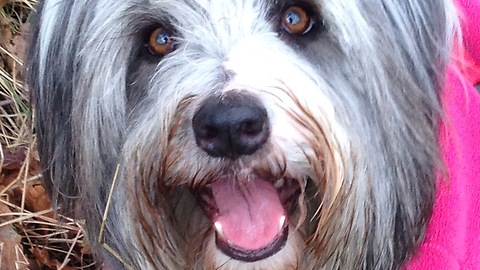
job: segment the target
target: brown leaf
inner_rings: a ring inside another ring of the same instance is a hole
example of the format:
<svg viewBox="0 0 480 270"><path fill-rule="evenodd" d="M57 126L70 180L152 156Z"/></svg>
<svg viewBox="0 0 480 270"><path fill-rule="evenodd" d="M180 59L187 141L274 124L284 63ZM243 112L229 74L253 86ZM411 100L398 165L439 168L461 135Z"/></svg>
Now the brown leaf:
<svg viewBox="0 0 480 270"><path fill-rule="evenodd" d="M2 217L0 219L0 225L1 225L6 221L8 221L12 219L8 214L12 214L12 212L8 206L2 201L0 201L0 214L2 214ZM1 226L0 228L1 230Z"/></svg>
<svg viewBox="0 0 480 270"><path fill-rule="evenodd" d="M12 38L12 35L11 30L9 24L11 22L11 18L2 18L4 19L0 20L0 46L2 46L2 47L9 43ZM0 1L4 1L2 0L0 0Z"/></svg>
<svg viewBox="0 0 480 270"><path fill-rule="evenodd" d="M4 47L8 51L18 59L20 60L24 59L27 43L27 38L30 27L30 24L26 23L21 25L18 33L14 35ZM16 79L22 80L23 78L21 73L22 69L17 61L10 57L7 57L6 59L9 70L10 70Z"/></svg>
<svg viewBox="0 0 480 270"><path fill-rule="evenodd" d="M66 266L68 265L64 266L61 268L63 270L77 270L80 268L76 267ZM60 263L57 268L57 269L61 269L60 268Z"/></svg>
<svg viewBox="0 0 480 270"><path fill-rule="evenodd" d="M10 149L2 145L3 158L3 162L2 171L5 170L19 170L23 164L26 158L27 150L25 147L18 147L14 149Z"/></svg>
<svg viewBox="0 0 480 270"><path fill-rule="evenodd" d="M62 263L60 262L56 259L52 259L48 250L34 247L32 250L32 253L39 263L44 265L51 269L60 269ZM78 268L73 267L66 265L61 268L63 270L78 270Z"/></svg>
<svg viewBox="0 0 480 270"><path fill-rule="evenodd" d="M27 184L25 194L25 203L26 209L32 212L38 212L46 210L51 208L51 202L42 184L38 183ZM46 215L53 218L53 214L51 212Z"/></svg>
<svg viewBox="0 0 480 270"><path fill-rule="evenodd" d="M41 173L42 169L41 170L41 165L38 151L36 147L34 147L34 148L30 150L30 163L29 174L33 176Z"/></svg>
<svg viewBox="0 0 480 270"><path fill-rule="evenodd" d="M48 250L44 249L36 248L38 247L33 247L32 249L32 253L35 258L36 258L38 262L52 269L56 269L56 268L58 261L56 260L51 259L49 254Z"/></svg>
<svg viewBox="0 0 480 270"><path fill-rule="evenodd" d="M14 173L2 174L2 177L0 181L0 184L4 186L8 186L9 184L17 179L19 170Z"/></svg>
<svg viewBox="0 0 480 270"><path fill-rule="evenodd" d="M11 225L4 225L5 219L0 220L0 269L9 269L24 270L28 269L29 263L22 250L21 241L21 237L15 231ZM0 203L0 213L4 214L11 213L10 208L1 202Z"/></svg>
<svg viewBox="0 0 480 270"><path fill-rule="evenodd" d="M82 255L92 255L92 251L90 246L88 245L86 245L82 247L80 251Z"/></svg>
<svg viewBox="0 0 480 270"><path fill-rule="evenodd" d="M10 0L0 0L0 9L2 9L9 1Z"/></svg>

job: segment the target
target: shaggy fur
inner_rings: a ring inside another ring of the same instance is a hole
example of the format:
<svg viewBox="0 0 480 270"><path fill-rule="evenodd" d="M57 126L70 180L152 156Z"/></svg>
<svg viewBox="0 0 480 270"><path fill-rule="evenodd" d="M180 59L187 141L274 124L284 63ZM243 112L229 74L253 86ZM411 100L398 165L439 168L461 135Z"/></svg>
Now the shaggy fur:
<svg viewBox="0 0 480 270"><path fill-rule="evenodd" d="M221 0L125 0L44 0L38 9L29 56L29 83L35 109L36 130L46 186L55 202L64 210L86 220L86 231L96 253L112 269L388 269L400 269L415 251L422 239L434 203L436 174L441 165L437 140L437 124L442 116L440 97L457 19L452 3L447 0ZM212 220L199 204L201 194L217 181L235 181L236 188L246 187L260 178L272 185L291 186L296 195L288 212L288 239L279 251L264 259L238 260L217 248ZM252 153L216 155L206 151L193 127L195 117L209 102L227 99L227 107L250 102L266 113L266 141ZM291 34L281 25L284 10L293 5L299 5L311 17L312 27L302 34ZM150 32L160 26L170 31L175 49L163 56L153 55L146 46Z"/></svg>

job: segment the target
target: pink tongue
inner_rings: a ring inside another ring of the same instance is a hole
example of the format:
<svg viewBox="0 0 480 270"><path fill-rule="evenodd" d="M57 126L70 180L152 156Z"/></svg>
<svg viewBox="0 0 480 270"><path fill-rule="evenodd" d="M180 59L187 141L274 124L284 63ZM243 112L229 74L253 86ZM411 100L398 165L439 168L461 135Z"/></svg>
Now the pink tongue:
<svg viewBox="0 0 480 270"><path fill-rule="evenodd" d="M224 178L219 179L211 186L214 199L215 199L219 212L213 221L221 224L223 231L223 238L230 245L247 250L257 250L269 246L279 235L283 228L280 228L280 221L282 216L286 216L285 211L278 196L278 194L273 185L259 178L255 177L244 184L239 184L234 179Z"/></svg>

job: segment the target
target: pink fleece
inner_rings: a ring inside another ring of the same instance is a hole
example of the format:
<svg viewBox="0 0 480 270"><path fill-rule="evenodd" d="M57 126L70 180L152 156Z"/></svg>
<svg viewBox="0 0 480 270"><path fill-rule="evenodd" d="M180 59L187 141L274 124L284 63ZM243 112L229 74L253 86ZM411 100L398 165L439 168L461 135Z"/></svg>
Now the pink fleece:
<svg viewBox="0 0 480 270"><path fill-rule="evenodd" d="M480 0L457 0L457 6L459 10L459 14L462 21L462 34L464 38L465 51L466 55L465 56L468 66L465 75L475 83L480 83L480 28L479 24L480 16Z"/></svg>
<svg viewBox="0 0 480 270"><path fill-rule="evenodd" d="M467 72L460 72L460 67L451 66L447 74L447 86L442 100L446 116L441 124L439 139L446 167L446 173L439 172L437 196L433 215L428 227L426 237L417 254L405 269L412 270L480 270L480 95L471 83L480 78L480 18L480 0L458 0L457 5L461 14L465 50L476 68L471 69Z"/></svg>

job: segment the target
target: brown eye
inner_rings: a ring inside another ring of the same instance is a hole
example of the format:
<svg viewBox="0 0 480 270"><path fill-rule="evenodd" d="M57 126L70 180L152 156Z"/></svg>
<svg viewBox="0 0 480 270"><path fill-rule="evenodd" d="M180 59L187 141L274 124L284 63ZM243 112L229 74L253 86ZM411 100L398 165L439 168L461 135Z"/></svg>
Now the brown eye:
<svg viewBox="0 0 480 270"><path fill-rule="evenodd" d="M148 47L151 53L153 54L162 56L165 55L173 50L173 44L171 34L162 27L158 27L153 31L151 33L148 40Z"/></svg>
<svg viewBox="0 0 480 270"><path fill-rule="evenodd" d="M311 28L313 24L310 16L305 9L299 6L291 6L285 10L282 15L282 25L285 31L291 34L296 35L301 35L307 33Z"/></svg>

